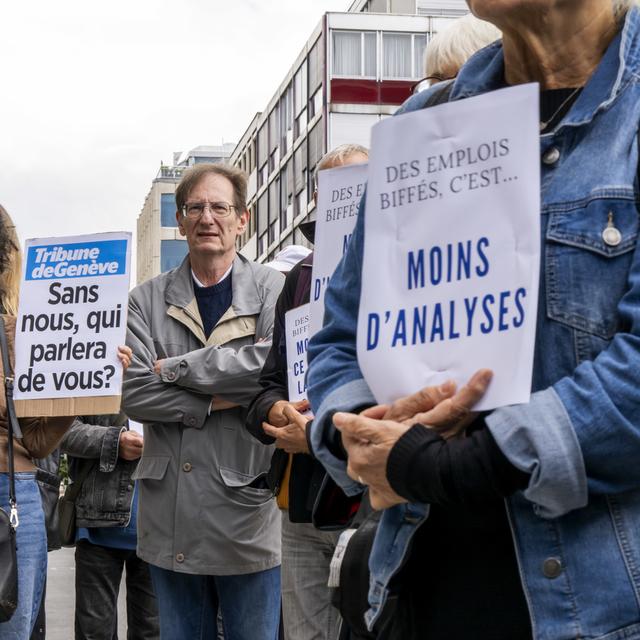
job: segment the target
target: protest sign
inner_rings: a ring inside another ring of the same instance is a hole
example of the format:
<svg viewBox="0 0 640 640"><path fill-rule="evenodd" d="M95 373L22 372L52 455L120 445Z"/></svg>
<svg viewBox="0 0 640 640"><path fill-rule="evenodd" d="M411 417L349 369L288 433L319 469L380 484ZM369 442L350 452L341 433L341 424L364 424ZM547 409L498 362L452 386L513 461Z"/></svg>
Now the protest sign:
<svg viewBox="0 0 640 640"><path fill-rule="evenodd" d="M367 192L362 284L357 343L359 363L364 376L378 402L388 402L427 386L453 379L461 386L480 368L491 368L495 374L487 393L476 408L482 410L529 401L530 394L537 309L540 251L540 196L538 102L538 85L522 85L384 120L373 128Z"/></svg>
<svg viewBox="0 0 640 640"><path fill-rule="evenodd" d="M27 240L16 331L15 397L19 416L117 413L120 408L122 368L117 358L117 346L125 342L130 269L131 234L122 232L57 238Z"/></svg>
<svg viewBox="0 0 640 640"><path fill-rule="evenodd" d="M309 319L310 304L304 304L285 313L285 321L286 343L288 391L290 402L296 402L307 398L306 386L307 352L309 336Z"/></svg>
<svg viewBox="0 0 640 640"><path fill-rule="evenodd" d="M318 194L312 275L310 316L311 320L310 335L312 336L322 327L324 312L324 295L330 279L345 251L354 228L360 201L364 193L367 173L367 163L347 165L318 172Z"/></svg>

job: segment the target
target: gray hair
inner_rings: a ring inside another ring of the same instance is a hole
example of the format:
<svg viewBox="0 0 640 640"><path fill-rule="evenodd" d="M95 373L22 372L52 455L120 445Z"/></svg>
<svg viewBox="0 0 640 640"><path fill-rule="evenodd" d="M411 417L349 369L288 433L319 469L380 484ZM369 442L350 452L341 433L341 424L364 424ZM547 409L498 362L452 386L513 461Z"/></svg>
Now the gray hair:
<svg viewBox="0 0 640 640"><path fill-rule="evenodd" d="M640 4L640 0L612 0L613 9L615 17L622 17L632 6Z"/></svg>
<svg viewBox="0 0 640 640"><path fill-rule="evenodd" d="M340 145L325 154L317 164L314 176L314 182L317 186L317 176L319 171L345 164L345 160L350 156L360 154L369 157L369 150L364 146L357 144L349 143Z"/></svg>
<svg viewBox="0 0 640 640"><path fill-rule="evenodd" d="M464 63L476 52L502 37L501 31L496 27L488 22L478 19L470 13L456 20L448 27L434 36L426 47L424 55L424 66L425 76L444 75L451 77L455 76Z"/></svg>

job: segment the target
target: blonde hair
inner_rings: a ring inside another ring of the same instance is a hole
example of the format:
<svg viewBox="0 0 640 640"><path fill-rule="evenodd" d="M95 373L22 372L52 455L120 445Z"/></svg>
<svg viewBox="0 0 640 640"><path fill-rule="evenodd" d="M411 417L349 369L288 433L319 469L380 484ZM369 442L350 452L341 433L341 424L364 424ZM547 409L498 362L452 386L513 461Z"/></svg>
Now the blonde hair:
<svg viewBox="0 0 640 640"><path fill-rule="evenodd" d="M319 171L329 168L340 166L344 164L346 159L353 155L360 154L368 158L369 154L369 150L365 147L361 145L353 143L347 143L338 146L325 154L317 164L314 176L314 181L317 186L317 175Z"/></svg>
<svg viewBox="0 0 640 640"><path fill-rule="evenodd" d="M474 53L502 37L501 31L496 27L488 22L478 19L470 13L456 20L448 27L434 36L426 47L424 55L424 66L425 76L440 76L444 79L454 77L462 66Z"/></svg>
<svg viewBox="0 0 640 640"><path fill-rule="evenodd" d="M15 225L6 210L0 204L0 312L12 315L17 315L20 280L21 280L22 255Z"/></svg>

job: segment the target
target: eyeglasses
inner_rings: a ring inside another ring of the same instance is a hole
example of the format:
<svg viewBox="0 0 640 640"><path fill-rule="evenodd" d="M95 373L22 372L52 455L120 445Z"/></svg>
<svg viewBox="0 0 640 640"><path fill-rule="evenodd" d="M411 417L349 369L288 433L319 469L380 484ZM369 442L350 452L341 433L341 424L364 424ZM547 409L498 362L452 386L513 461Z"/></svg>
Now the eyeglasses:
<svg viewBox="0 0 640 640"><path fill-rule="evenodd" d="M411 87L411 95L416 94L422 91L427 89L431 86L436 83L454 79L456 77L445 77L439 74L435 74L423 78L415 83Z"/></svg>
<svg viewBox="0 0 640 640"><path fill-rule="evenodd" d="M209 210L212 215L217 218L225 218L231 214L232 209L236 209L235 206L225 202L195 202L185 204L182 208L182 212L183 216L195 220L201 218L205 211Z"/></svg>

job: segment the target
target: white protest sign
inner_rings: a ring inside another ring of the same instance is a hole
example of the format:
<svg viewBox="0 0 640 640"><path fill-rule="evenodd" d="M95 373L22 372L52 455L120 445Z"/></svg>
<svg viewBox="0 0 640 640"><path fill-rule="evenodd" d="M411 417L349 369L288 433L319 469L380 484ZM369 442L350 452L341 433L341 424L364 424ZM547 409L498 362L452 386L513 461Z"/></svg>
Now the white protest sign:
<svg viewBox="0 0 640 640"><path fill-rule="evenodd" d="M109 396L119 396L122 380L122 368L117 358L117 346L125 342L128 293L129 289L131 233L120 232L68 237L27 240L16 333L15 400L31 400Z"/></svg>
<svg viewBox="0 0 640 640"><path fill-rule="evenodd" d="M377 401L388 402L427 386L453 379L461 386L480 368L491 368L495 374L488 392L475 408L484 410L530 400L536 320L540 256L540 201L538 87L532 83L383 120L373 128L367 191L362 285L357 340L359 366Z"/></svg>
<svg viewBox="0 0 640 640"><path fill-rule="evenodd" d="M306 383L305 379L307 367L307 352L309 337L309 303L285 312L286 351L287 357L287 371L289 402L296 402L307 398Z"/></svg>
<svg viewBox="0 0 640 640"><path fill-rule="evenodd" d="M355 226L360 201L364 193L367 175L367 163L347 165L318 172L318 194L310 302L311 328L310 333L311 337L322 327L324 312L324 297L327 285L345 251Z"/></svg>

